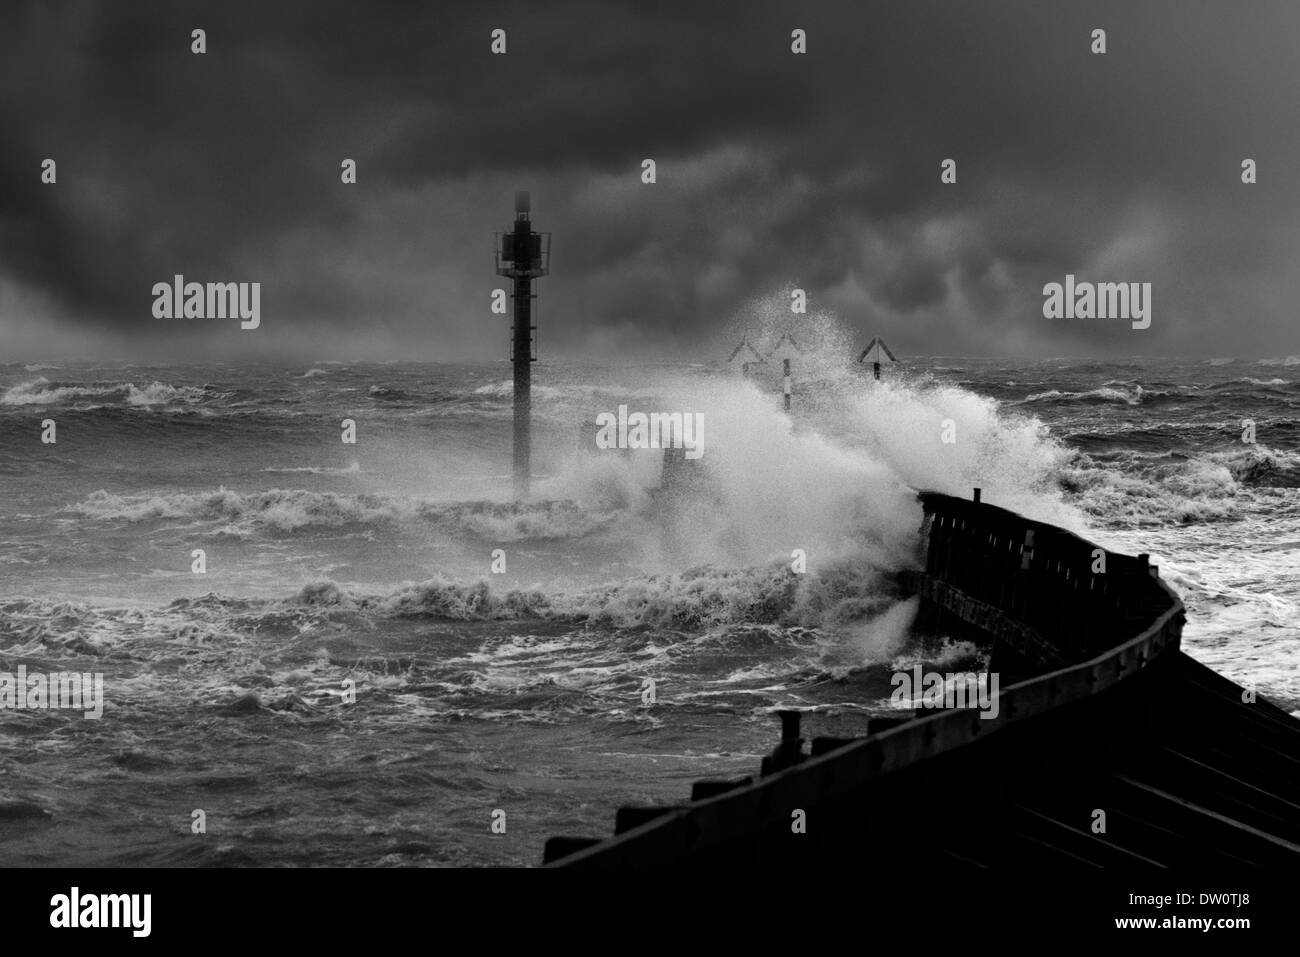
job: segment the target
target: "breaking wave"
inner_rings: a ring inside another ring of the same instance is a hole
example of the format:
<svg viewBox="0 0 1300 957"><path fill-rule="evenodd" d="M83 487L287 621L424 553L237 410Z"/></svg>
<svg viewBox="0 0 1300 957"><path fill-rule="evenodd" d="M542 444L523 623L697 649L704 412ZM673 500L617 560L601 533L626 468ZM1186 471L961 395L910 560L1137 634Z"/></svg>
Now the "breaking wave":
<svg viewBox="0 0 1300 957"><path fill-rule="evenodd" d="M246 535L359 525L383 526L415 521L498 541L543 538L579 538L599 528L608 516L596 515L572 502L554 501L533 503L455 502L285 489L240 493L223 487L210 492L122 495L99 490L71 509L76 513L95 520L128 522L171 521L225 523L218 531L225 534ZM357 471L351 467L334 471L342 473Z"/></svg>
<svg viewBox="0 0 1300 957"><path fill-rule="evenodd" d="M356 592L329 580L310 583L288 598L280 600L229 598L216 595L179 599L159 609L113 608L42 599L16 599L0 605L0 649L27 654L58 648L66 653L101 655L144 631L173 639L190 638L196 617L216 628L229 627L271 634L290 626L304 633L327 618L428 619L457 622L546 621L616 632L622 629L697 632L741 625L851 630L888 610L899 598L899 586L887 571L854 562L800 575L781 563L744 569L701 567L673 575L638 577L576 591L495 590L485 581L462 583L440 578L407 584L383 594Z"/></svg>
<svg viewBox="0 0 1300 957"><path fill-rule="evenodd" d="M1153 402L1178 394L1167 391L1149 390L1138 384L1108 383L1101 387L1080 392L1064 391L1054 389L1030 395L1016 404L1029 404L1038 402L1116 403L1136 406Z"/></svg>
<svg viewBox="0 0 1300 957"><path fill-rule="evenodd" d="M177 386L155 381L142 388L131 382L64 383L52 382L44 377L11 386L0 398L0 405L17 406L33 405L52 406L87 400L95 400L102 403L115 402L135 407L148 407L196 403L220 396L201 386Z"/></svg>
<svg viewBox="0 0 1300 957"><path fill-rule="evenodd" d="M1083 453L1061 472L1060 485L1086 513L1106 523L1147 526L1239 520L1258 504L1250 497L1253 490L1300 488L1300 453L1269 448L1259 444L1226 451L1209 451L1187 457L1164 455L1132 458L1123 469L1112 468Z"/></svg>
<svg viewBox="0 0 1300 957"><path fill-rule="evenodd" d="M640 577L570 593L515 589L496 594L486 582L463 584L437 579L409 585L384 596L352 596L332 583L318 583L304 587L293 601L312 605L327 604L396 617L431 617L455 620L505 620L538 619L559 620L612 629L645 627L660 630L696 631L738 624L771 624L808 627L836 627L884 610L897 596L881 570L855 564L808 575L795 574L787 564L745 569L703 567L672 575Z"/></svg>

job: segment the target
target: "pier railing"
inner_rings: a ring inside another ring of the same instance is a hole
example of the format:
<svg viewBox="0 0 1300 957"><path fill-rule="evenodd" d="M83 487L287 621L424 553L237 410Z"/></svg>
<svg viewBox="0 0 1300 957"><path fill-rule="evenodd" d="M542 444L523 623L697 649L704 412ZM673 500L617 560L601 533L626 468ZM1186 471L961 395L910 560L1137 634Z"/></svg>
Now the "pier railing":
<svg viewBox="0 0 1300 957"><path fill-rule="evenodd" d="M917 589L926 600L1009 645L1036 665L1047 666L1090 658L1141 634L1179 600L1158 578L1158 569L1150 565L1146 553L1135 557L1106 550L1070 532L979 501L928 492L919 496L925 511L926 558L924 575L917 580Z"/></svg>

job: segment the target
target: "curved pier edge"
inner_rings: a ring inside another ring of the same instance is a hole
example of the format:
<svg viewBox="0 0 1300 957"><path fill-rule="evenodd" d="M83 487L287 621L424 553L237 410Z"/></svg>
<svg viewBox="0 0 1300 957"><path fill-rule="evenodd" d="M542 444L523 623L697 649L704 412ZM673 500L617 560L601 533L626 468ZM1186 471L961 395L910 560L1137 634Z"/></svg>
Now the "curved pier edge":
<svg viewBox="0 0 1300 957"><path fill-rule="evenodd" d="M995 713L959 707L904 719L873 719L865 737L840 741L819 738L805 756L796 712L782 712L784 737L755 780L695 783L691 801L678 806L620 809L612 839L554 837L546 845L547 865L613 867L807 865L882 860L900 868L940 860L959 867L1059 865L1088 866L1279 865L1300 863L1300 721L1181 654L1184 604L1146 559L1105 551L1074 534L985 503L923 491L925 570L914 577L926 626L978 634L995 646L989 668L1004 675Z"/></svg>

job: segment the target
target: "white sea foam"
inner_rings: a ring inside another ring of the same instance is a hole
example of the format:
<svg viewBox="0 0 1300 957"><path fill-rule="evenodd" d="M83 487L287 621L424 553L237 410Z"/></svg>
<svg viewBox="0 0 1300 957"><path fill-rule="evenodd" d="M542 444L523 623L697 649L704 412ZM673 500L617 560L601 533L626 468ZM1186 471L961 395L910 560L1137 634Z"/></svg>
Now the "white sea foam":
<svg viewBox="0 0 1300 957"><path fill-rule="evenodd" d="M102 382L82 384L56 384L44 377L11 386L0 398L0 405L58 405L71 401L93 399L121 399L131 406L144 407L199 402L209 397L205 388L197 386L177 386L155 381L141 388L130 382Z"/></svg>
<svg viewBox="0 0 1300 957"><path fill-rule="evenodd" d="M545 502L526 504L479 502L451 503L425 499L280 489L243 493L222 487L212 491L121 495L98 490L73 507L73 512L96 520L129 522L164 521L204 522L219 526L223 533L239 536L290 532L310 528L336 528L346 525L390 525L408 522L430 523L497 541L513 541L526 538L578 538L600 527L605 518L568 502ZM338 472L356 474L352 467Z"/></svg>

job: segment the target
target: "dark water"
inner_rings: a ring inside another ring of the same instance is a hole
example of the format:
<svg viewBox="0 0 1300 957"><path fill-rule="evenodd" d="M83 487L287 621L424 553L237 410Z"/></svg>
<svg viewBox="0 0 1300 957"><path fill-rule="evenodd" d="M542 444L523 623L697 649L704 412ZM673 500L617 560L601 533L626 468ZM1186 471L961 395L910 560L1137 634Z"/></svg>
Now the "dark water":
<svg viewBox="0 0 1300 957"><path fill-rule="evenodd" d="M78 362L0 368L0 669L102 672L106 701L100 721L69 710L0 710L0 859L7 863L444 865L537 864L547 835L609 833L617 805L682 800L695 777L750 774L776 739L774 707L809 708L812 734L859 734L865 715L887 708L890 673L920 660L956 670L979 664L975 648L947 642L917 648L906 636L914 605L899 594L893 575L917 562L915 487L969 494L1075 529L1114 549L1149 552L1189 604L1188 651L1293 708L1300 707L1296 559L1300 552L1300 360L1005 363L947 358L913 359L878 385L833 360L807 356L792 418L781 413L775 380L745 383L721 367L538 365L534 503L510 503L510 389L503 366L371 365L100 367ZM579 424L620 405L703 415L707 492L656 497L657 453L579 450ZM206 812L207 834L191 834L193 810ZM41 443L43 420L55 420L57 443ZM492 834L492 811L505 811L506 834ZM356 444L341 441L343 419L355 421ZM205 551L206 572L192 571L194 549ZM1256 443L1242 442L1244 419L1254 422ZM791 570L795 549L806 555L806 573Z"/></svg>

